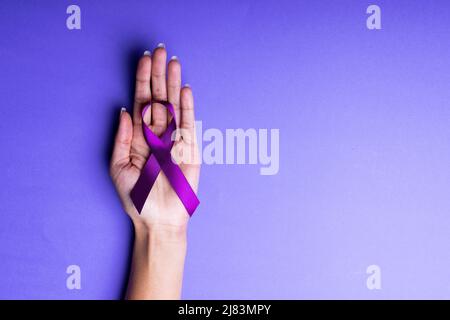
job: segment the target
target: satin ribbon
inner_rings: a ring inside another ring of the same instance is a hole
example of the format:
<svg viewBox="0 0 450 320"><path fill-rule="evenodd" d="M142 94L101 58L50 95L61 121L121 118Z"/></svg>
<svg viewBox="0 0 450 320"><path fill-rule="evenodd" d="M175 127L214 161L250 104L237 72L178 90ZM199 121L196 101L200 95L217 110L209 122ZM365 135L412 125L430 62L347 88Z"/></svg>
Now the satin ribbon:
<svg viewBox="0 0 450 320"><path fill-rule="evenodd" d="M145 139L150 149L150 155L141 172L141 174L130 194L132 201L140 214L145 202L161 170L162 170L190 216L193 214L199 204L198 198L178 165L172 161L171 152L174 142L171 137L176 128L176 120L173 105L168 102L158 101L153 101L164 105L172 115L172 119L164 133L159 137L150 130L144 121L144 115L151 106L151 103L145 106L142 111L142 127Z"/></svg>

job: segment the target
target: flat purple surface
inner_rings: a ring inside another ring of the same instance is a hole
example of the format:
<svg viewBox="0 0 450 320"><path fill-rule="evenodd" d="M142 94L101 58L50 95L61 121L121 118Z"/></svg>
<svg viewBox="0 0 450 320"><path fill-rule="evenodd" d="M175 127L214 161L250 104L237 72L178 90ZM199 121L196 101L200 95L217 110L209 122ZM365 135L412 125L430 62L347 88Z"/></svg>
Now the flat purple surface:
<svg viewBox="0 0 450 320"><path fill-rule="evenodd" d="M121 105L132 106L134 69L140 53L164 41L170 55L177 55L183 65L183 80L193 85L198 119L203 121L203 128L280 128L280 172L275 176L261 176L258 165L205 165L202 169L199 198L201 203L190 224L183 299L208 298L362 298L450 298L450 106L450 1L372 1L249 1L8 1L0 3L1 134L0 139L0 298L119 299L126 282L132 231L108 176L109 151ZM366 29L366 8L374 2L382 9L382 30L373 31ZM79 264L82 274L82 290L66 289L66 266ZM374 263L382 269L382 290L366 289L366 268ZM82 30L66 29L66 7L72 3L81 7Z"/></svg>

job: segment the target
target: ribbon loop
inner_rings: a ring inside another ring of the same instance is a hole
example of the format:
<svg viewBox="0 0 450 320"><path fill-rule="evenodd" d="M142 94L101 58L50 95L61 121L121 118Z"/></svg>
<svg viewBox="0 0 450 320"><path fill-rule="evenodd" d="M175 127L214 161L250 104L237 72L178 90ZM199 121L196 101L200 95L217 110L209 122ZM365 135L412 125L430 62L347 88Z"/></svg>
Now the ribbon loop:
<svg viewBox="0 0 450 320"><path fill-rule="evenodd" d="M142 111L142 126L145 139L149 147L151 153L141 172L141 174L130 194L132 201L140 214L147 198L161 170L166 176L173 189L191 217L199 204L198 198L178 165L172 161L171 152L174 143L172 136L176 129L176 120L173 105L168 102L162 101L155 101L145 106ZM143 120L145 112L152 106L150 105L156 102L164 105L173 117L164 133L159 137L147 126Z"/></svg>

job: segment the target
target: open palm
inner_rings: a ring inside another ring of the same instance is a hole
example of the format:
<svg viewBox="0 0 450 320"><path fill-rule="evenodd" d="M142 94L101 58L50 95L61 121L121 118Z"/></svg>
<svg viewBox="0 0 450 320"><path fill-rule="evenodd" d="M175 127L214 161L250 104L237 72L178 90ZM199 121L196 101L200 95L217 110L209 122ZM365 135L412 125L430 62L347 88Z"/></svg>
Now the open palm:
<svg viewBox="0 0 450 320"><path fill-rule="evenodd" d="M141 113L144 106L153 100L166 101L170 102L174 107L178 133L172 152L183 155L183 160L190 160L180 164L181 169L194 191L197 193L200 168L198 150L195 133L194 105L192 91L189 86L181 87L181 65L176 57L171 58L166 69L167 52L161 43L154 51L152 55L147 51L139 61L136 74L136 80L135 97L132 118L123 108L120 117L120 122L115 141L110 167L110 174L125 210L134 222L141 221L147 224L185 226L189 217L185 208L162 171L159 174L140 214L136 209L130 197L130 193L138 179L151 151L146 142L143 134ZM144 121L155 134L160 135L165 131L171 119L170 114L164 106L155 102L144 116Z"/></svg>

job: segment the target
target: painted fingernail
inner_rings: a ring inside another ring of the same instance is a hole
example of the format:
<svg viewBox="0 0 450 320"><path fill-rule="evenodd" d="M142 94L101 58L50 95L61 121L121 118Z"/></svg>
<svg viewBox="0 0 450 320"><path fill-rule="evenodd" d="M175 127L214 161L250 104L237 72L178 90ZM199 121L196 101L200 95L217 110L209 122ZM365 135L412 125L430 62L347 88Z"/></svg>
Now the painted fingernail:
<svg viewBox="0 0 450 320"><path fill-rule="evenodd" d="M178 57L177 56L173 56L169 59L172 60L178 60Z"/></svg>
<svg viewBox="0 0 450 320"><path fill-rule="evenodd" d="M163 43L159 43L157 46L157 48L165 48L165 44Z"/></svg>
<svg viewBox="0 0 450 320"><path fill-rule="evenodd" d="M191 88L191 85L187 83L183 85L185 86L183 87Z"/></svg>
<svg viewBox="0 0 450 320"><path fill-rule="evenodd" d="M143 55L146 56L151 56L151 51L147 50L146 50Z"/></svg>
<svg viewBox="0 0 450 320"><path fill-rule="evenodd" d="M121 110L122 111L119 113L123 114L121 113L126 112L126 108L124 107L122 107Z"/></svg>

